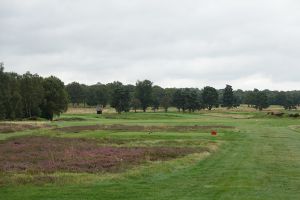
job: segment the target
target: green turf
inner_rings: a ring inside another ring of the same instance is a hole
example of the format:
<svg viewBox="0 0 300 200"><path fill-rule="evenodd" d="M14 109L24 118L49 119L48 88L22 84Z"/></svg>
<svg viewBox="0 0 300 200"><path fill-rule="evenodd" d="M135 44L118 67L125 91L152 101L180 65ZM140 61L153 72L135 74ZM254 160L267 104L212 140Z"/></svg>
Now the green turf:
<svg viewBox="0 0 300 200"><path fill-rule="evenodd" d="M30 175L22 174L10 174L2 173L0 181L0 199L6 200L15 199L29 200L66 199L78 200L87 199L147 199L168 199L216 199L245 200L260 199L264 200L273 199L300 199L300 119L267 117L265 113L252 112L226 111L219 112L215 111L210 113L206 112L189 114L169 113L129 113L120 115L114 114L106 114L100 117L92 114L67 115L61 116L67 118L78 117L86 119L86 121L57 121L51 123L58 127L80 125L99 124L173 125L223 125L236 126L235 130L217 130L221 133L217 137L213 137L206 131L184 133L176 132L157 132L150 134L143 132L102 131L86 131L78 133L67 133L50 130L38 130L13 133L11 136L0 134L1 140L28 135L43 135L57 137L83 137L98 140L104 139L112 141L112 145L123 146L204 146L210 143L218 143L220 147L209 155L191 155L171 161L150 163L130 169L125 172L113 174L106 173L102 174L84 174L58 173L52 176L56 177L54 182L35 182ZM242 115L252 117L248 118L238 117ZM24 181L18 183L18 179ZM233 115L239 116L235 119Z"/></svg>

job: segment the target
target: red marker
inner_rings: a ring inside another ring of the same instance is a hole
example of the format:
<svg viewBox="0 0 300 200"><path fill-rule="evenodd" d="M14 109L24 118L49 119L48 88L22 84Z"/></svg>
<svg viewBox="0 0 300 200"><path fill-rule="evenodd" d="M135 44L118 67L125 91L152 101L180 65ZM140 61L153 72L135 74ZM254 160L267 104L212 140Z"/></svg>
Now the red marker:
<svg viewBox="0 0 300 200"><path fill-rule="evenodd" d="M216 136L217 135L217 131L213 130L212 129L211 134L212 136Z"/></svg>

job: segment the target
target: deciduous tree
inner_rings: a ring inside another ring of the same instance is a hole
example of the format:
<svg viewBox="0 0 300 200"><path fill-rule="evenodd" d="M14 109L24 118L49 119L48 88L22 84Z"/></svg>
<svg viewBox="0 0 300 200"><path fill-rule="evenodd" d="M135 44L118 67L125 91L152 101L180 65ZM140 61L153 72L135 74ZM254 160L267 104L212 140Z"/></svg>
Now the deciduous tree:
<svg viewBox="0 0 300 200"><path fill-rule="evenodd" d="M171 97L169 95L165 94L162 98L160 102L160 106L162 106L164 108L165 112L168 112L168 108L170 107L171 103Z"/></svg>
<svg viewBox="0 0 300 200"><path fill-rule="evenodd" d="M61 113L67 110L68 101L67 98L67 93L65 89L64 84L61 80L53 76L46 78L43 81L42 85L45 93L43 103L41 107L42 107L42 116L47 119L52 120L55 115L59 116Z"/></svg>
<svg viewBox="0 0 300 200"><path fill-rule="evenodd" d="M41 112L41 111L40 107L43 102L44 94L43 82L43 78L36 74L32 74L28 72L21 76L20 83L20 88L23 104L25 117L31 117L36 116L34 117L40 116Z"/></svg>
<svg viewBox="0 0 300 200"><path fill-rule="evenodd" d="M226 108L229 109L233 107L234 101L234 96L232 86L228 85L227 84L224 90L223 96L223 100L222 105L224 107L228 107Z"/></svg>
<svg viewBox="0 0 300 200"><path fill-rule="evenodd" d="M208 108L206 109L210 110L214 107L218 107L218 93L216 89L212 87L208 86L206 87L204 87L202 94L203 103L205 108Z"/></svg>
<svg viewBox="0 0 300 200"><path fill-rule="evenodd" d="M137 112L137 108L138 110L141 106L141 103L139 99L135 98L132 98L131 103L131 108L136 112Z"/></svg>
<svg viewBox="0 0 300 200"><path fill-rule="evenodd" d="M145 81L137 81L136 86L135 97L139 99L141 103L141 106L144 112L146 112L147 107L149 107L151 105L152 101L152 82L148 80L143 80Z"/></svg>
<svg viewBox="0 0 300 200"><path fill-rule="evenodd" d="M127 87L121 84L117 85L116 85L112 93L111 100L111 107L115 108L115 109L119 114L124 111L124 112L128 112L130 109L130 95L129 91Z"/></svg>
<svg viewBox="0 0 300 200"><path fill-rule="evenodd" d="M69 84L66 87L66 89L68 93L70 101L73 105L73 108L76 103L77 105L77 106L81 103L83 103L84 99L84 90L82 86L77 82L73 82Z"/></svg>

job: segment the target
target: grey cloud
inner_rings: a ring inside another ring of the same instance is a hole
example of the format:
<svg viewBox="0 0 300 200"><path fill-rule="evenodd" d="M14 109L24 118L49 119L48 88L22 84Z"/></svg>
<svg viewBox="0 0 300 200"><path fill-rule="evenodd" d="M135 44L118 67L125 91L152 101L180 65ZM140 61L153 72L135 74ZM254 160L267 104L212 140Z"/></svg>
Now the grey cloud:
<svg viewBox="0 0 300 200"><path fill-rule="evenodd" d="M214 0L210 1L198 0L181 1L177 0L154 0L150 1L140 0L123 1L123 0L100 1L92 0L87 1L81 0L28 0L24 1L12 0L1 0L0 5L0 61L4 62L7 70L22 73L29 70L46 76L52 74L56 75L66 82L78 81L90 84L98 82L107 82L118 80L128 83L134 83L138 79L148 78L163 86L190 87L201 87L208 85L223 87L227 83L232 83L235 88L251 89L255 87L259 88L282 89L299 89L300 57L298 52L300 41L300 24L299 2L295 0L280 0L276 1L266 0L241 1L237 0Z"/></svg>

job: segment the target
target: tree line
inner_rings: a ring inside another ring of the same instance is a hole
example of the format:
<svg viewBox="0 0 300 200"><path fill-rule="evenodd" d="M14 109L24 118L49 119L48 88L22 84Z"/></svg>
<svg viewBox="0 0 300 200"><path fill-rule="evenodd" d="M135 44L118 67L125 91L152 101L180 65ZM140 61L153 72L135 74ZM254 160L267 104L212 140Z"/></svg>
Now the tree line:
<svg viewBox="0 0 300 200"><path fill-rule="evenodd" d="M94 85L86 85L75 82L65 85L61 80L56 77L52 76L44 78L36 74L32 74L28 72L22 75L11 72L4 72L4 66L0 63L0 119L16 119L40 117L52 120L55 115L59 115L66 110L69 103L73 106L83 105L86 106L98 106L105 107L109 105L115 109L119 113L132 110L136 112L139 108L145 112L150 108L155 111L162 107L166 113L170 107L176 107L178 111L187 112L194 112L203 109L210 110L214 108L221 107L232 108L237 107L241 104L246 104L250 107L260 110L267 108L271 105L280 105L287 109L296 109L300 102L300 91L275 91L254 89L253 91L233 90L232 86L228 85L223 89L218 90L212 87L208 86L201 89L197 88L165 88L155 85L149 80L137 81L135 85L129 84L125 85L117 81L111 83L105 84L98 83Z"/></svg>
<svg viewBox="0 0 300 200"><path fill-rule="evenodd" d="M218 90L212 87L208 86L201 89L195 88L165 88L155 85L149 80L145 80L141 81L137 81L135 85L124 85L120 82L116 82L105 84L98 83L90 86L74 82L66 85L66 89L69 95L70 101L74 106L81 104L91 106L101 105L101 106L105 107L109 104L111 107L115 108L118 113L125 112L132 110L136 112L139 108L145 112L150 108L155 111L162 107L167 112L169 107L176 107L179 111L186 112L184 111L192 112L203 109L207 109L210 110L214 108L221 107L232 108L240 106L240 104L245 104L258 110L262 110L269 107L271 105L278 105L282 106L286 109L296 109L300 102L300 91L279 91L261 90L255 89L251 91L233 90L232 86L228 85L223 89Z"/></svg>
<svg viewBox="0 0 300 200"><path fill-rule="evenodd" d="M36 74L32 74L28 72L22 75L16 73L8 72L4 72L4 67L2 63L0 63L0 119L10 119L35 118L39 117L47 119L52 120L55 115L59 115L67 109L68 101L68 95L65 89L64 83L59 79L53 76L48 77L44 78Z"/></svg>

